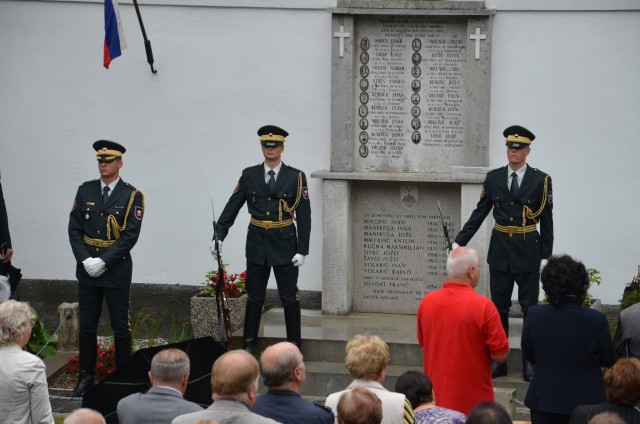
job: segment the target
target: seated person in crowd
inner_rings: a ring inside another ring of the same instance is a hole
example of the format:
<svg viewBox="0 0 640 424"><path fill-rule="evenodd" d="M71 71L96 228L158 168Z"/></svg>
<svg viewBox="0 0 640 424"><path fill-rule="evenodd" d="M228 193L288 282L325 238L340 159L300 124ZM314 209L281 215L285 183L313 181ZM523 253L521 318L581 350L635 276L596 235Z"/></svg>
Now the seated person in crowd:
<svg viewBox="0 0 640 424"><path fill-rule="evenodd" d="M30 353L22 350L30 338L33 323L29 304L12 300L7 300L0 305L0 422L15 424L31 424L54 423L49 396L45 365L41 359Z"/></svg>
<svg viewBox="0 0 640 424"><path fill-rule="evenodd" d="M146 394L138 393L132 394L120 400L117 406L117 413L120 424L170 424L174 417L187 413L203 410L201 405L182 399L187 387L190 367L190 360L186 353L179 349L171 348L160 351L153 357L148 375L152 385Z"/></svg>
<svg viewBox="0 0 640 424"><path fill-rule="evenodd" d="M429 424L433 423L444 424L464 424L466 420L466 416L460 412L453 410L437 406L437 402L431 380L422 372L410 370L400 375L396 381L395 388L396 392L404 394L410 402L415 414L416 424Z"/></svg>
<svg viewBox="0 0 640 424"><path fill-rule="evenodd" d="M512 421L508 413L504 407L495 401L484 401L477 404L470 412L466 421L467 424L510 424Z"/></svg>
<svg viewBox="0 0 640 424"><path fill-rule="evenodd" d="M288 342L281 342L266 348L261 356L260 369L264 385L268 388L268 392L258 397L252 408L252 411L265 417L271 418L285 424L293 424L303 422L307 424L334 424L334 415L331 409L302 398L299 394L300 389L306 378L305 366L301 352L295 344Z"/></svg>
<svg viewBox="0 0 640 424"><path fill-rule="evenodd" d="M598 404L579 406L574 409L571 416L571 424L587 424L591 418L600 413L605 412L614 412L628 424L640 424L640 411L634 407L640 403L640 361L636 358L629 359L619 359L606 373L604 377L605 390L607 402Z"/></svg>
<svg viewBox="0 0 640 424"><path fill-rule="evenodd" d="M104 418L99 412L92 409L84 408L79 409L75 410L65 418L63 424L107 424Z"/></svg>
<svg viewBox="0 0 640 424"><path fill-rule="evenodd" d="M341 396L337 406L337 420L338 424L378 424L382 422L383 414L381 401L377 396L367 389L363 387L355 387L353 390L344 392Z"/></svg>
<svg viewBox="0 0 640 424"><path fill-rule="evenodd" d="M415 422L413 410L410 403L403 394L388 391L382 384L386 376L386 371L390 363L390 355L388 345L376 335L356 335L354 339L347 342L345 365L354 380L345 390L331 394L327 397L325 405L331 408L337 416L337 404L343 393L350 391L356 387L362 387L366 388L376 395L382 401L383 417L382 424L411 424Z"/></svg>
<svg viewBox="0 0 640 424"><path fill-rule="evenodd" d="M255 402L257 395L259 372L259 366L257 360L250 354L243 350L232 350L221 355L214 363L212 368L211 381L214 403L204 410L181 415L173 419L172 424L195 424L202 422L215 421L219 424L275 424L277 421L261 416L250 411Z"/></svg>
<svg viewBox="0 0 640 424"><path fill-rule="evenodd" d="M589 424L628 424L619 417L616 413L610 412L604 412L594 416L589 422Z"/></svg>

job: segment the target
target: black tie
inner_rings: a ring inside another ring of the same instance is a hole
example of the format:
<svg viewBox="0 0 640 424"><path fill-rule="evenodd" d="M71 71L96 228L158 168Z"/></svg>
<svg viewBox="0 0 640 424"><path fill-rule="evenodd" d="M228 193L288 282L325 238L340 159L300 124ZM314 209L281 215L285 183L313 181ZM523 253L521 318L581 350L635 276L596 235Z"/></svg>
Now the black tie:
<svg viewBox="0 0 640 424"><path fill-rule="evenodd" d="M267 184L268 184L270 194L271 192L272 194L274 190L275 180L275 171L270 169L268 173L270 177Z"/></svg>
<svg viewBox="0 0 640 424"><path fill-rule="evenodd" d="M518 192L519 188L519 186L516 171L511 174L512 179L510 189L510 194L511 198L515 198Z"/></svg>
<svg viewBox="0 0 640 424"><path fill-rule="evenodd" d="M109 186L105 186L103 189L103 205L107 203L109 197L109 193L110 189Z"/></svg>

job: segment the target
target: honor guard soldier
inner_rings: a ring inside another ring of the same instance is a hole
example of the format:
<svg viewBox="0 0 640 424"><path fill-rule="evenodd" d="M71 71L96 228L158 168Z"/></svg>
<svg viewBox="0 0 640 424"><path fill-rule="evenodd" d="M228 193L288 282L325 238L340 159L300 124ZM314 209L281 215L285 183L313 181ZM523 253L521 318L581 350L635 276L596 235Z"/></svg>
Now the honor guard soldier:
<svg viewBox="0 0 640 424"><path fill-rule="evenodd" d="M453 243L453 248L466 245L479 228L486 217L492 209L495 222L492 233L487 261L490 267L490 292L492 300L498 310L507 337L509 333L508 315L512 303L511 298L514 282L518 285L518 300L525 318L529 308L537 303L539 292L539 280L540 272L552 252L553 245L552 188L551 176L526 164L526 159L530 152L530 146L535 137L533 133L522 126L514 125L504 130L503 134L506 140L508 165L491 171L487 174L479 202ZM533 365L523 359L523 378L529 382L533 377ZM507 374L507 363L493 366L493 378Z"/></svg>
<svg viewBox="0 0 640 424"><path fill-rule="evenodd" d="M93 384L97 350L97 331L103 300L106 299L114 335L116 366L120 367L129 357L131 352L131 333L129 325L129 298L132 275L132 260L130 252L138 240L144 212L144 200L142 192L120 178L119 172L123 165L122 156L126 151L125 147L113 141L99 140L93 144L97 156L100 179L85 182L78 189L70 215L68 231L71 247L77 263L76 276L79 282L79 370L78 383L71 395L76 398L85 394Z"/></svg>
<svg viewBox="0 0 640 424"><path fill-rule="evenodd" d="M240 178L217 223L216 229L219 240L223 242L245 201L251 217L246 240L246 283L248 298L245 315L243 339L245 350L254 353L270 273L273 268L280 300L284 310L286 332L288 341L301 347L301 313L297 282L299 270L309 252L309 241L311 226L311 211L306 176L302 171L286 165L280 160L288 132L276 126L266 125L258 129L264 162L258 165L244 169ZM217 259L218 252L213 241L209 249Z"/></svg>

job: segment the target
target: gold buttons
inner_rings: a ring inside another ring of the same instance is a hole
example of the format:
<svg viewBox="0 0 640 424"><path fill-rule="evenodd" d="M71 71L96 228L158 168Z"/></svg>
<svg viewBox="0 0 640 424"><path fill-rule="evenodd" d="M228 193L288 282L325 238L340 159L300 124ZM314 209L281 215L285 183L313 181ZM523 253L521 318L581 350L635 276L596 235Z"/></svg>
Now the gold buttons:
<svg viewBox="0 0 640 424"><path fill-rule="evenodd" d="M100 231L98 229L97 232L98 236L100 233Z"/></svg>
<svg viewBox="0 0 640 424"><path fill-rule="evenodd" d="M512 222L513 221L513 217L510 217L509 220L510 221Z"/></svg>
<svg viewBox="0 0 640 424"><path fill-rule="evenodd" d="M270 212L266 212L266 215L269 216L270 214Z"/></svg>

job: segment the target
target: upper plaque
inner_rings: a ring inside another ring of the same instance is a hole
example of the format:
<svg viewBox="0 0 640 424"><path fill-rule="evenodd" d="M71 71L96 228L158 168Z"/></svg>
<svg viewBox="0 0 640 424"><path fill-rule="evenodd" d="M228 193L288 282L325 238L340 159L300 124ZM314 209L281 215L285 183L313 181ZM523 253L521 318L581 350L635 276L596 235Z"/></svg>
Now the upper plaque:
<svg viewBox="0 0 640 424"><path fill-rule="evenodd" d="M464 149L468 138L468 97L470 93L467 83L467 62L474 59L467 51L469 43L467 18L451 16L401 16L371 15L359 17L353 44L356 62L354 75L355 139L356 151L354 165L356 171L435 173L449 173L453 165L469 164L469 149Z"/></svg>

